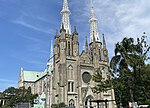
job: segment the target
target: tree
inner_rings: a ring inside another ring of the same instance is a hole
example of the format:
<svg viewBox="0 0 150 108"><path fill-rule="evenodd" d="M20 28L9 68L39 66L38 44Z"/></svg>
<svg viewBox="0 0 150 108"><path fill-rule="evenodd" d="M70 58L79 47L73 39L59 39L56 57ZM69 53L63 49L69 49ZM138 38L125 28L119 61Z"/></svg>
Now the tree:
<svg viewBox="0 0 150 108"><path fill-rule="evenodd" d="M23 87L18 89L13 87L11 87L7 88L7 89L3 91L4 98L8 98L8 100L6 102L5 106L2 107L6 108L13 107L16 103L21 102L30 102L32 104L34 100L37 96L37 94L35 94L35 95L31 93L31 88L26 89Z"/></svg>
<svg viewBox="0 0 150 108"><path fill-rule="evenodd" d="M122 98L121 100L124 105L124 106L130 101L135 101L139 102L139 100L141 89L140 90L142 83L142 74L143 74L141 69L145 66L145 61L149 59L149 57L147 57L147 53L149 52L150 46L148 45L147 44L146 40L146 36L142 36L141 38L137 38L137 39L136 43L135 40L132 38L124 38L120 43L119 41L116 45L115 51L115 55L111 60L110 64L111 70L113 77L113 86L115 90L115 92L118 91L123 96L119 97ZM116 101L119 103L120 99ZM118 94L116 98L117 100L118 98ZM126 94L131 94L129 95Z"/></svg>
<svg viewBox="0 0 150 108"><path fill-rule="evenodd" d="M6 89L3 91L4 98L5 97L9 98L16 95L17 93L17 89L13 87L10 87Z"/></svg>
<svg viewBox="0 0 150 108"><path fill-rule="evenodd" d="M105 79L102 77L102 73L100 69L97 69L92 77L92 80L96 82L96 86L94 87L94 91L95 93L99 93L107 91L110 89L111 89L111 80L109 79Z"/></svg>
<svg viewBox="0 0 150 108"><path fill-rule="evenodd" d="M138 89L140 89L139 92L140 90L139 95L138 101L139 99L139 104L146 104L150 105L150 64L149 64L145 65L145 66L141 68L141 74L142 72L141 77L141 87Z"/></svg>

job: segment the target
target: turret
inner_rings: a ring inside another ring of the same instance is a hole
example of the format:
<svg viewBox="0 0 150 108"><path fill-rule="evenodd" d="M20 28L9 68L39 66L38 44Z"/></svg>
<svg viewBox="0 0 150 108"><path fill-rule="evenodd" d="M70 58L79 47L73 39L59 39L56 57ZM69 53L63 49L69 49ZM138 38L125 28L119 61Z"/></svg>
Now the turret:
<svg viewBox="0 0 150 108"><path fill-rule="evenodd" d="M64 27L62 23L62 29L60 31L60 45L59 43L60 51L60 57L62 60L60 60L63 64L64 62L62 58L65 58L66 56L66 29L65 31Z"/></svg>
<svg viewBox="0 0 150 108"><path fill-rule="evenodd" d="M66 68L66 45L67 47L66 42L67 42L66 37L66 29L65 31L64 27L62 23L62 29L60 31L60 40L59 45L60 51L60 55L59 60L60 58L60 62L59 69L61 69L57 71L59 71L59 86L64 87L65 86L67 82L66 81L66 73L67 75L66 71L67 73L65 66Z"/></svg>
<svg viewBox="0 0 150 108"><path fill-rule="evenodd" d="M73 38L73 42L76 43L78 42L78 34L76 28L76 26L74 26Z"/></svg>
<svg viewBox="0 0 150 108"><path fill-rule="evenodd" d="M88 48L88 44L87 35L86 37L86 43L85 44L86 52L87 54L89 49Z"/></svg>
<svg viewBox="0 0 150 108"><path fill-rule="evenodd" d="M55 60L59 57L60 53L59 46L59 37L58 30L56 30L55 38L54 49L54 56L55 54L54 59L55 57L54 61Z"/></svg>
<svg viewBox="0 0 150 108"><path fill-rule="evenodd" d="M61 41L63 39L65 39L66 29L64 28L64 24L62 22L62 27L60 31L60 37Z"/></svg>
<svg viewBox="0 0 150 108"><path fill-rule="evenodd" d="M74 56L78 56L79 54L79 48L78 35L76 28L76 26L74 27L73 38L73 54Z"/></svg>
<svg viewBox="0 0 150 108"><path fill-rule="evenodd" d="M56 30L55 39L55 43L53 44L57 45L59 42L59 36L57 28Z"/></svg>
<svg viewBox="0 0 150 108"><path fill-rule="evenodd" d="M104 61L108 62L108 51L106 47L106 43L105 38L103 33L103 49Z"/></svg>

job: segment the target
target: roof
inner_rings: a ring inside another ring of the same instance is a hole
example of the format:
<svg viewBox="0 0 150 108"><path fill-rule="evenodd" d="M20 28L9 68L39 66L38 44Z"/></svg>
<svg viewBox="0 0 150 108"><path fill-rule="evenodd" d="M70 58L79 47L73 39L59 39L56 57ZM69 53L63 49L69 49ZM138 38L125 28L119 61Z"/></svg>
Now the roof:
<svg viewBox="0 0 150 108"><path fill-rule="evenodd" d="M25 71L24 69L23 73L24 79L23 77L24 81L29 81L33 82L37 80L38 78L39 80L40 75L41 77L42 72L30 71Z"/></svg>
<svg viewBox="0 0 150 108"><path fill-rule="evenodd" d="M29 71L23 70L23 81L25 81L34 82L43 77L46 75L47 75L48 72L52 72L53 68L52 67L48 67L50 68L46 69L42 72L33 71Z"/></svg>

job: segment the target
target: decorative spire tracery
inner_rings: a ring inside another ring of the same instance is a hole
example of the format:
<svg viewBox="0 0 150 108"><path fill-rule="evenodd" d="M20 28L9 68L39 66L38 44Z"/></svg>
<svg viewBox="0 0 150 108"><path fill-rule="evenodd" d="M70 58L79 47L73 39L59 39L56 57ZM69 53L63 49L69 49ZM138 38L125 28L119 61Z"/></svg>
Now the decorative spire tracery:
<svg viewBox="0 0 150 108"><path fill-rule="evenodd" d="M99 38L98 28L97 28L97 19L96 19L95 12L94 12L94 5L93 5L93 0L91 0L91 10L90 10L90 42L93 42L93 35L95 36L95 39L97 39L95 41L97 41L100 42L100 39ZM93 33L95 33L93 34ZM94 32L93 32L94 31Z"/></svg>
<svg viewBox="0 0 150 108"><path fill-rule="evenodd" d="M67 33L71 34L71 30L70 19L70 11L68 5L68 0L64 0L63 5L62 12L61 10L62 20L62 24L64 24L64 29L65 29ZM61 27L62 29L62 26Z"/></svg>

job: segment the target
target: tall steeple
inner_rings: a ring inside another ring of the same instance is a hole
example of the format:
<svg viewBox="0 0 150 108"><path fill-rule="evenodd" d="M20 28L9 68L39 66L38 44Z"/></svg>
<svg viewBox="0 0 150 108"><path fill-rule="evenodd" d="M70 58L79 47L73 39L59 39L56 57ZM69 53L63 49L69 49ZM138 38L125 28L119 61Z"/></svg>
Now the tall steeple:
<svg viewBox="0 0 150 108"><path fill-rule="evenodd" d="M53 66L53 43L51 39L50 53L50 57L48 61L47 65L49 68L50 69L51 68L52 70Z"/></svg>
<svg viewBox="0 0 150 108"><path fill-rule="evenodd" d="M69 18L70 14L70 11L68 5L68 0L64 0L63 5L62 12L61 10L62 20L61 27L62 29L62 24L64 24L64 29L65 29L67 33L71 34L71 29L70 20L70 16Z"/></svg>
<svg viewBox="0 0 150 108"><path fill-rule="evenodd" d="M90 18L89 23L90 21L90 42L93 42L93 34L95 37L95 41L101 42L100 41L97 25L98 25L97 22L97 21L94 10L93 0L91 0L91 7L90 14Z"/></svg>

